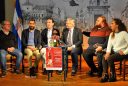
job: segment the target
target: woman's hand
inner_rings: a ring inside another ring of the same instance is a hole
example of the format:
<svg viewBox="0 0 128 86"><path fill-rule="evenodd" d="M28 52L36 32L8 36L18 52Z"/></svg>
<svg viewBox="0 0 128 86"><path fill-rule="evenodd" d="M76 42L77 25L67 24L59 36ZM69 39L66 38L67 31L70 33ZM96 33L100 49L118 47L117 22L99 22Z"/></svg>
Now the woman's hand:
<svg viewBox="0 0 128 86"><path fill-rule="evenodd" d="M125 55L121 49L119 52L120 55Z"/></svg>
<svg viewBox="0 0 128 86"><path fill-rule="evenodd" d="M104 56L105 60L109 59L107 58L110 57L110 53L106 53Z"/></svg>

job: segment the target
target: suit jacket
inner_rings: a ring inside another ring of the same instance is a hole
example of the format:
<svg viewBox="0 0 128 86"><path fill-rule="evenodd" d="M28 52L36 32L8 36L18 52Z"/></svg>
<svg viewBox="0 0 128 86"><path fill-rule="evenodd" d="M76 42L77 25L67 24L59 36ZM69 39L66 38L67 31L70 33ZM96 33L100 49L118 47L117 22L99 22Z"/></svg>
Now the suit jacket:
<svg viewBox="0 0 128 86"><path fill-rule="evenodd" d="M48 29L46 27L41 33L41 45L43 46L48 44L48 37L47 39ZM54 27L52 31L55 29Z"/></svg>
<svg viewBox="0 0 128 86"><path fill-rule="evenodd" d="M24 30L23 29L22 36L22 40L23 50L27 47L29 35L29 28ZM41 44L41 38L40 31L36 29L34 31L34 41L35 47L39 49L39 48Z"/></svg>
<svg viewBox="0 0 128 86"><path fill-rule="evenodd" d="M77 28L74 28L73 33L72 39L73 43L74 46L75 44L76 48L81 47L82 47L83 40L83 36L81 31ZM65 28L62 33L62 40L65 44L69 44L67 42L68 33L70 31L66 28Z"/></svg>

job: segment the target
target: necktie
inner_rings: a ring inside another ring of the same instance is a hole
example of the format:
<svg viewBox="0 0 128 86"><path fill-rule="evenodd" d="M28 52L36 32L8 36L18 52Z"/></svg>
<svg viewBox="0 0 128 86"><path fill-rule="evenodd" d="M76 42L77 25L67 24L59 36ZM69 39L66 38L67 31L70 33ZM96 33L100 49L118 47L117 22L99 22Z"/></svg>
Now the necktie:
<svg viewBox="0 0 128 86"><path fill-rule="evenodd" d="M67 42L70 47L72 44L71 32L71 30L69 30L68 35Z"/></svg>

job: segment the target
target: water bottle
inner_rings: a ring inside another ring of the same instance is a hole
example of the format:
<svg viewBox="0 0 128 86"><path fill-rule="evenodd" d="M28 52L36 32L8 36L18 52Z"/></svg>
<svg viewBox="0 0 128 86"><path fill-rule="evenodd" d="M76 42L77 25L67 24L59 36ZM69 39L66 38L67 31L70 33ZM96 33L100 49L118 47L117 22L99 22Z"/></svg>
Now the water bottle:
<svg viewBox="0 0 128 86"><path fill-rule="evenodd" d="M48 43L48 47L53 47L53 40L51 38Z"/></svg>

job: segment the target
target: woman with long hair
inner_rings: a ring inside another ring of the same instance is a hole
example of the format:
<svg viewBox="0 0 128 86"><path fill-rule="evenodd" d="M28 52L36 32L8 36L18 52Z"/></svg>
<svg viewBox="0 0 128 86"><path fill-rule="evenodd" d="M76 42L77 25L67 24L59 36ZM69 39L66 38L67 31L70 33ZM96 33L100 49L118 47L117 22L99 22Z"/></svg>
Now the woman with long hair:
<svg viewBox="0 0 128 86"><path fill-rule="evenodd" d="M124 25L120 19L114 18L112 21L110 26L111 26L112 31L109 37L107 48L107 49L106 53L102 61L103 67L103 71L104 73L102 79L101 77L101 82L108 82L106 81L112 82L116 81L116 77L115 68L114 61L120 61L124 59L128 54L128 37L127 39L128 35L127 30L125 25ZM109 77L108 71L108 67L110 67L110 75Z"/></svg>

